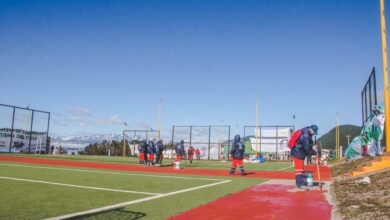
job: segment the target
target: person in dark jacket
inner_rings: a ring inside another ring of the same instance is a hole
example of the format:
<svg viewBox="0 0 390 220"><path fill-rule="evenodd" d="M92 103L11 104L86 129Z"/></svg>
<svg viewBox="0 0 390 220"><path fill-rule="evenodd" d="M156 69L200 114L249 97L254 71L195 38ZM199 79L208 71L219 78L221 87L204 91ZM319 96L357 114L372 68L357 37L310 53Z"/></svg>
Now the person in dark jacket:
<svg viewBox="0 0 390 220"><path fill-rule="evenodd" d="M150 166L155 165L154 161L156 150L154 142L155 141L151 138L148 143L148 166Z"/></svg>
<svg viewBox="0 0 390 220"><path fill-rule="evenodd" d="M234 142L231 149L230 154L231 155L233 159L232 166L230 170L230 174L232 175L235 174L236 168L238 164L240 168L241 175L246 175L245 170L243 164L244 155L245 151L245 147L243 143L240 140L240 135L236 135L234 138Z"/></svg>
<svg viewBox="0 0 390 220"><path fill-rule="evenodd" d="M181 140L179 145L177 146L175 150L176 150L176 161L181 161L184 156L185 156L184 141L185 140Z"/></svg>
<svg viewBox="0 0 390 220"><path fill-rule="evenodd" d="M137 145L138 155L139 160L139 164L144 164L144 154L142 148L142 140L140 141L139 142L137 141L139 140L135 139L136 140L134 141L139 143Z"/></svg>
<svg viewBox="0 0 390 220"><path fill-rule="evenodd" d="M156 147L156 166L161 166L163 157L163 149L164 151L163 140L161 139L157 142Z"/></svg>
<svg viewBox="0 0 390 220"><path fill-rule="evenodd" d="M295 170L296 184L298 188L300 188L304 186L304 161L306 157L311 157L312 155L316 155L317 153L313 148L313 136L318 134L318 126L314 125L312 125L301 129L301 134L297 140L295 144L291 149L291 155L294 162Z"/></svg>
<svg viewBox="0 0 390 220"><path fill-rule="evenodd" d="M142 163L146 166L148 162L148 145L145 139L142 139L141 142L141 151L143 155L144 163Z"/></svg>

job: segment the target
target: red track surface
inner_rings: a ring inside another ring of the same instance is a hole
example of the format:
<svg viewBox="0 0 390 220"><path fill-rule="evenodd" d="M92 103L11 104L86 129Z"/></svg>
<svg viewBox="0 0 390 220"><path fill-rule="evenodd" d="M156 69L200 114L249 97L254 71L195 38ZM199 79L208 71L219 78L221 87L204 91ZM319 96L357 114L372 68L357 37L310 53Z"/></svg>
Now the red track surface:
<svg viewBox="0 0 390 220"><path fill-rule="evenodd" d="M139 165L131 164L106 163L96 162L79 161L65 160L49 159L39 158L23 157L7 156L0 156L0 161L19 162L24 163L39 164L59 166L63 166L78 167L86 168L105 169L127 171L160 173L173 174L171 173L189 175L212 176L229 176L228 170L220 169L209 169L187 168L176 170L171 167L147 167ZM258 178L281 179L294 179L295 177L294 172L282 171L248 171L250 174L245 177L248 178ZM321 180L331 180L330 169L327 167L321 166L320 169L321 176ZM311 165L304 168L307 170L315 172L315 180L317 177L316 170L316 166Z"/></svg>
<svg viewBox="0 0 390 220"><path fill-rule="evenodd" d="M308 219L327 220L331 218L331 212L332 206L328 204L323 194L319 191L290 192L287 190L295 188L295 186L276 184L262 184L222 198L215 201L170 218L170 220L212 219L214 220L243 219Z"/></svg>

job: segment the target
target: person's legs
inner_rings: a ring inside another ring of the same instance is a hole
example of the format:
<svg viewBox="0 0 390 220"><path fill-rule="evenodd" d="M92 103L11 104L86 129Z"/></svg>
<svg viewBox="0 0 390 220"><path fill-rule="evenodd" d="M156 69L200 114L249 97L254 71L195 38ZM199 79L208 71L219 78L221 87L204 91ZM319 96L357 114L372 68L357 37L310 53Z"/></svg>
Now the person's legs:
<svg viewBox="0 0 390 220"><path fill-rule="evenodd" d="M147 153L144 153L144 165L148 165L148 157Z"/></svg>
<svg viewBox="0 0 390 220"><path fill-rule="evenodd" d="M160 165L160 154L156 154L156 166Z"/></svg>
<svg viewBox="0 0 390 220"><path fill-rule="evenodd" d="M232 164L232 166L230 170L230 174L233 175L235 173L237 165L237 160L235 159L233 159Z"/></svg>
<svg viewBox="0 0 390 220"><path fill-rule="evenodd" d="M381 156L382 154L380 143L380 139L379 141L374 141L375 151L375 155L377 156Z"/></svg>
<svg viewBox="0 0 390 220"><path fill-rule="evenodd" d="M293 157L292 158L294 162L295 172L296 186L299 187L303 186L304 184L304 175L303 177L304 169L304 160L301 160L297 158Z"/></svg>
<svg viewBox="0 0 390 220"><path fill-rule="evenodd" d="M240 169L241 175L246 175L245 170L243 164L243 159L239 159L241 160L238 160L237 164L239 165Z"/></svg>

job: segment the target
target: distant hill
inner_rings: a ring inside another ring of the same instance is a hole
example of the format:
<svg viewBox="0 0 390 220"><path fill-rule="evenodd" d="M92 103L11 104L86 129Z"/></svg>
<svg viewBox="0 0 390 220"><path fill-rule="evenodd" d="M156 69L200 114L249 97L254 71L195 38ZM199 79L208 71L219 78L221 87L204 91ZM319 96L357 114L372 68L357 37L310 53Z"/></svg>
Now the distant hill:
<svg viewBox="0 0 390 220"><path fill-rule="evenodd" d="M347 135L351 135L350 139L350 143L351 142L353 138L359 135L361 128L360 126L352 125L341 125L339 126L340 130L340 143L343 147L347 147L348 143ZM334 149L335 147L335 134L336 128L331 129L329 132L322 136L317 140L318 144L321 144L324 149Z"/></svg>

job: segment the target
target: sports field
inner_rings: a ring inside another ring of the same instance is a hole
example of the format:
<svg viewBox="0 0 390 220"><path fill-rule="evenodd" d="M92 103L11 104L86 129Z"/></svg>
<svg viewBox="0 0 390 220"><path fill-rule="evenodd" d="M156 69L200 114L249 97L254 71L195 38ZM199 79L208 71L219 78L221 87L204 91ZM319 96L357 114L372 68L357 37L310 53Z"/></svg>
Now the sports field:
<svg viewBox="0 0 390 220"><path fill-rule="evenodd" d="M70 160L85 161L104 162L102 163L138 164L138 159L137 157L103 156L95 156L87 155L89 156L81 155L28 155L31 157L53 159ZM266 170L273 171L277 170L282 171L294 171L292 162L270 162L266 161L268 162L262 164L256 163L245 163L245 168L252 170ZM187 160L183 160L183 164L185 167L196 168L226 169L227 171L231 165L231 161L199 160L193 160L192 164ZM173 159L163 159L163 166L171 165ZM4 155L9 155L18 156L13 154L1 154Z"/></svg>
<svg viewBox="0 0 390 220"><path fill-rule="evenodd" d="M0 182L1 186L0 219L40 219L60 217L62 218L75 216L75 219L135 219L139 218L146 219L164 219L195 207L215 200L228 194L239 191L251 186L264 182L266 179L255 178L220 176L216 177L193 175L164 174L160 173L125 171L102 169L83 168L66 166L2 161L0 156ZM121 163L128 162L136 164L136 160L127 158L75 156L65 156L60 158L71 161L92 160L107 165L111 162ZM205 167L215 164L221 164L221 168L229 167L231 163L223 163L215 161L196 161L193 166ZM268 164L267 169L280 169L284 166L289 170L290 163L275 163ZM164 167L163 169L174 171L172 167ZM48 157L55 162L56 158ZM165 163L171 163L167 159Z"/></svg>

